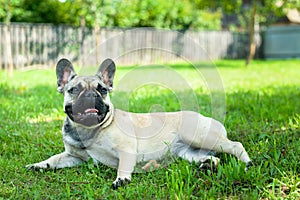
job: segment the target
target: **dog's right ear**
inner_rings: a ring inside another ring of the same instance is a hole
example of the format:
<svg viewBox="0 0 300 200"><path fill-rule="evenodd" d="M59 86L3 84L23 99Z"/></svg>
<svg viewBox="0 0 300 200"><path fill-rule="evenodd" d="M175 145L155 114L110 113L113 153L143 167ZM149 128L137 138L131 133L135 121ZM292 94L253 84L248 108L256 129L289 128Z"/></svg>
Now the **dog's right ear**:
<svg viewBox="0 0 300 200"><path fill-rule="evenodd" d="M112 91L113 86L113 82L116 69L116 68L115 64L113 60L108 58L109 59L104 60L101 64L96 75L105 83L109 90L110 91Z"/></svg>
<svg viewBox="0 0 300 200"><path fill-rule="evenodd" d="M64 58L59 60L56 66L57 85L57 88L58 92L63 93L65 85L71 80L75 77L76 77L76 74L71 62L67 59Z"/></svg>

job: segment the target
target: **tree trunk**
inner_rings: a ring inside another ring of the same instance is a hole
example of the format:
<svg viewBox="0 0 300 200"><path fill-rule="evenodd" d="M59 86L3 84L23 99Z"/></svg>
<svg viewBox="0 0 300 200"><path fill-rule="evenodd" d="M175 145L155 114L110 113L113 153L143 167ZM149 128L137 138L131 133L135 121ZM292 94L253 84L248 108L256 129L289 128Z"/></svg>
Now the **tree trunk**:
<svg viewBox="0 0 300 200"><path fill-rule="evenodd" d="M5 42L4 40L6 49L5 51L6 53L7 68L8 72L8 76L11 77L13 76L13 63L11 47L10 31L10 27L9 25L5 25L4 28Z"/></svg>
<svg viewBox="0 0 300 200"><path fill-rule="evenodd" d="M82 67L86 58L83 57L84 53L84 47L85 31L86 23L85 19L83 15L81 15L80 18L80 27L79 31L80 45L79 55L78 64L81 68Z"/></svg>
<svg viewBox="0 0 300 200"><path fill-rule="evenodd" d="M101 59L100 60L101 56L101 40L100 23L96 23L94 28L96 37L96 55L97 63L100 63Z"/></svg>
<svg viewBox="0 0 300 200"><path fill-rule="evenodd" d="M97 63L100 63L101 61L101 15L102 9L105 5L104 6L105 2L103 1L102 1L95 4L95 5L97 9L98 7L99 11L96 10L94 15L95 17L95 21L94 28L96 39L96 59Z"/></svg>
<svg viewBox="0 0 300 200"><path fill-rule="evenodd" d="M9 5L6 7L7 11L5 21L5 26L4 31L5 39L6 55L7 62L8 68L8 76L11 77L13 76L13 63L12 52L11 43L10 30L10 26L11 14L10 5Z"/></svg>
<svg viewBox="0 0 300 200"><path fill-rule="evenodd" d="M249 48L249 53L246 60L246 66L250 63L253 58L254 58L256 50L255 35L256 16L257 8L257 3L255 0L252 5L252 7L250 19L249 36L249 45L248 50Z"/></svg>

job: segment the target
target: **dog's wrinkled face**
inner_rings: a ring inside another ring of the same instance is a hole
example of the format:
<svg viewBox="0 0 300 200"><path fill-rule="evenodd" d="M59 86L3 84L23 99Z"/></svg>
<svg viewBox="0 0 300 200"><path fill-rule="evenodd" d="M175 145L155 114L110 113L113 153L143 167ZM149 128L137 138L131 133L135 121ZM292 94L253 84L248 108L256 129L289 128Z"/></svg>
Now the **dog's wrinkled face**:
<svg viewBox="0 0 300 200"><path fill-rule="evenodd" d="M64 108L66 113L71 120L77 123L87 126L93 126L101 123L104 119L106 115L110 108L109 107L110 104L107 86L97 77L76 77L68 83L64 92L65 99L64 102Z"/></svg>
<svg viewBox="0 0 300 200"><path fill-rule="evenodd" d="M88 127L93 127L100 124L106 117L112 107L109 96L109 92L112 90L112 86L115 69L115 65L113 61L109 59L105 60L101 65L96 75L94 76L78 76L76 75L71 63L67 59L63 59L58 62L56 70L57 74L58 86L58 91L64 94L64 109L69 119L78 124Z"/></svg>

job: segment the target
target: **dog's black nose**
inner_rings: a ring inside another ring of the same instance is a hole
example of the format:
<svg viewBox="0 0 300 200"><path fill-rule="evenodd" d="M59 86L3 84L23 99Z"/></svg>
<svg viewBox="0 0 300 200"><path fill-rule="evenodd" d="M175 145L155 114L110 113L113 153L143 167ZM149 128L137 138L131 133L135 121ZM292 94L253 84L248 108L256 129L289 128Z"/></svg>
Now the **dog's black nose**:
<svg viewBox="0 0 300 200"><path fill-rule="evenodd" d="M88 91L84 93L84 96L87 97L99 97L99 96L96 92L92 91Z"/></svg>

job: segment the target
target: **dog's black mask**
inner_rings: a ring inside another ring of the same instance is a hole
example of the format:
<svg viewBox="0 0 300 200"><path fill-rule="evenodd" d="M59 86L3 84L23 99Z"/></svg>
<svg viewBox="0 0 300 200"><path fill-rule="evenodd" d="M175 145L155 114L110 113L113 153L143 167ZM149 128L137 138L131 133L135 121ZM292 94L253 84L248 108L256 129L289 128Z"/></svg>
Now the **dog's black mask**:
<svg viewBox="0 0 300 200"><path fill-rule="evenodd" d="M85 126L93 126L99 124L105 119L106 115L109 111L109 106L105 104L102 98L97 92L91 91L87 91L82 93L74 103L70 103L66 105L65 106L65 111L69 118L73 121L77 123L81 124Z"/></svg>

